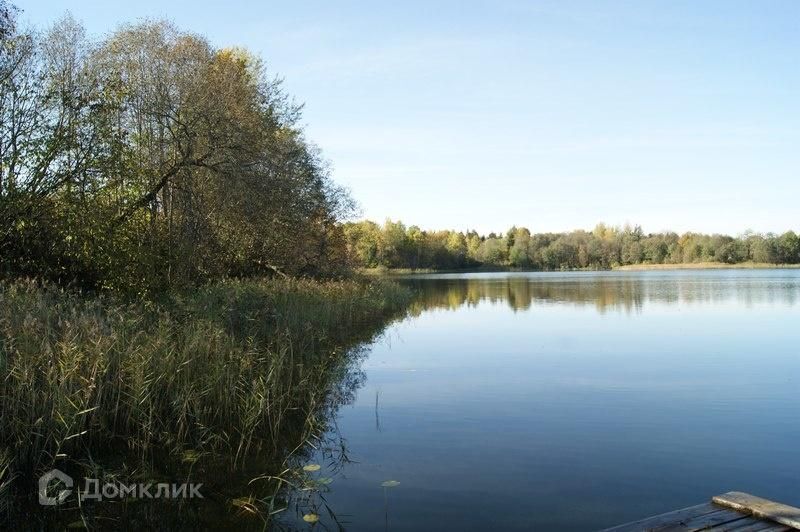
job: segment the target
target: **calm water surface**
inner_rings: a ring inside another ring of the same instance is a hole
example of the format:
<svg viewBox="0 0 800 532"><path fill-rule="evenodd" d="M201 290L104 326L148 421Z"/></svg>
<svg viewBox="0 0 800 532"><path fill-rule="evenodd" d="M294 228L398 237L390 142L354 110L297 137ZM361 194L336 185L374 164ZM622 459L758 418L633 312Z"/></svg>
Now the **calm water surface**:
<svg viewBox="0 0 800 532"><path fill-rule="evenodd" d="M800 270L465 274L420 276L403 280L420 293L411 316L389 328L361 363L362 378L354 400L338 410L334 440L343 445L335 452L319 452L320 475L334 478L323 501L347 530L591 530L702 502L724 491L741 490L800 506ZM321 507L322 523L335 530L335 520ZM400 482L393 488L380 487L387 479Z"/></svg>

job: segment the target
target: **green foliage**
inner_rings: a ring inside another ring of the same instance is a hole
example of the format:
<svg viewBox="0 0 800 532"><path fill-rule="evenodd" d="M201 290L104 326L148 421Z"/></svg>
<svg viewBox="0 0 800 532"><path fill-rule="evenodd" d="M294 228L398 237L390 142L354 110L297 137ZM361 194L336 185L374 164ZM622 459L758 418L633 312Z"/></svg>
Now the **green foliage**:
<svg viewBox="0 0 800 532"><path fill-rule="evenodd" d="M527 268L542 270L587 269L607 269L620 265L714 262L733 264L752 262L776 264L800 264L800 237L790 231L779 236L746 234L738 238L718 234L710 235L687 233L680 235L672 232L645 234L639 226L618 228L599 223L591 233L580 230L567 233L532 233L526 228L511 227L502 237L494 234L482 236L475 232L439 231L423 231L414 226L407 229L401 222L387 221L382 227L370 221L345 223L343 227L348 252L355 265L367 268L437 269L442 270L485 266Z"/></svg>
<svg viewBox="0 0 800 532"><path fill-rule="evenodd" d="M165 22L147 22L122 27L99 42L90 42L79 24L67 16L43 34L19 32L13 22L14 11L0 3L0 31L4 32L0 60L0 274L8 278L28 276L91 288L153 294L172 287L192 285L231 276L245 276L279 272L290 275L337 276L347 271L344 237L339 221L351 211L351 199L330 181L326 163L299 126L300 109L264 69L261 59L240 49L216 49L200 36L184 32Z"/></svg>

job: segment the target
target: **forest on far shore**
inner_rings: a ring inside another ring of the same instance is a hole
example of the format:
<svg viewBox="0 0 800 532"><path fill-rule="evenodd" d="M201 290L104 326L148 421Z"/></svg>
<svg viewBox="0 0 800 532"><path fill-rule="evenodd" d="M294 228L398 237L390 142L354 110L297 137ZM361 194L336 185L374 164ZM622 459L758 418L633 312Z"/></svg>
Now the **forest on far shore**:
<svg viewBox="0 0 800 532"><path fill-rule="evenodd" d="M425 231L416 226L406 226L402 222L387 220L383 226L371 221L350 222L343 225L349 254L362 268L458 269L485 266L495 266L551 270L576 269L607 269L618 266L641 264L679 264L700 262L794 264L800 263L800 237L791 230L779 235L748 232L737 237L718 234L685 233L680 235L674 232L646 233L638 226L613 227L600 223L591 231L578 230L564 233L533 233L525 227L512 227L504 234L481 235L474 231Z"/></svg>

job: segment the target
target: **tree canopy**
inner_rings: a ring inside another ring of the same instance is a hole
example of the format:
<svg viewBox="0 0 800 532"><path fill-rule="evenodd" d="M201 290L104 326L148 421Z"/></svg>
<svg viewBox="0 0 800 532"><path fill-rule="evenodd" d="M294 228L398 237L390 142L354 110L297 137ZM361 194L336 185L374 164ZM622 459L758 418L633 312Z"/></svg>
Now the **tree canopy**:
<svg viewBox="0 0 800 532"><path fill-rule="evenodd" d="M15 23L15 10L5 3L0 4L0 254L0 273L6 276L31 276L97 288L144 291L226 277L280 272L291 275L336 276L346 265L341 219L353 209L349 196L331 181L326 162L300 126L301 108L282 89L280 80L269 75L261 58L241 48L215 48L202 36L182 31L167 21L150 21L122 26L101 41L90 41L81 25L68 15L44 32L20 31Z"/></svg>

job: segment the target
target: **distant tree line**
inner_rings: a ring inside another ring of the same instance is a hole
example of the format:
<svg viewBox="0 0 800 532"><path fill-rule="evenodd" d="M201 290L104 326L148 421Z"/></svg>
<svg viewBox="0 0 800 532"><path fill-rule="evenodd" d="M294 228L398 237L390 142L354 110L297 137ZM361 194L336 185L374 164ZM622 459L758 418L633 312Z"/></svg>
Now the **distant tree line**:
<svg viewBox="0 0 800 532"><path fill-rule="evenodd" d="M299 121L301 110L267 72L261 59L240 48L215 48L202 36L181 31L168 22L145 22L123 26L99 41L89 40L82 26L68 15L46 31L23 30L17 22L17 9L0 0L0 277L30 276L94 288L149 291L221 278L274 272L318 276L335 275L347 266L341 221L352 209L350 197L330 181L328 169L317 148L306 140Z"/></svg>
<svg viewBox="0 0 800 532"><path fill-rule="evenodd" d="M608 269L620 265L713 262L733 264L745 262L792 264L800 263L800 239L792 230L780 235L747 233L739 237L716 234L685 233L681 235L671 232L645 234L639 226L612 227L600 223L591 232L581 230L565 233L532 233L526 228L513 227L504 234L481 235L474 231L424 231L417 227L387 220L382 226L370 221L345 223L344 228L349 253L360 267L378 267L397 268L454 269L485 266L503 266L544 270L583 269Z"/></svg>

